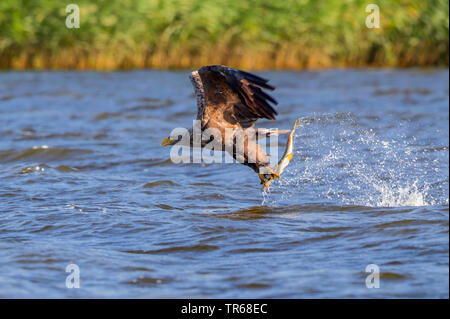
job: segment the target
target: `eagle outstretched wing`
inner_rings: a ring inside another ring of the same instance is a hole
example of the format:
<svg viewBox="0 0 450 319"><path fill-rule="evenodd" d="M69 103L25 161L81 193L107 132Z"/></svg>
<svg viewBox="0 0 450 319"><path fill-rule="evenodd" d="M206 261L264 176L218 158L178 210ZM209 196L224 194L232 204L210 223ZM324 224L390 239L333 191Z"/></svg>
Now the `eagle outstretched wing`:
<svg viewBox="0 0 450 319"><path fill-rule="evenodd" d="M197 118L207 123L209 114L207 108L212 108L216 111L221 110L224 120L233 125L239 125L245 128L252 126L257 119L263 118L274 120L278 112L271 106L279 103L262 89L273 90L276 88L268 84L268 80L254 74L220 65L203 66L199 70L192 72L191 77L196 93L197 98L198 112Z"/></svg>

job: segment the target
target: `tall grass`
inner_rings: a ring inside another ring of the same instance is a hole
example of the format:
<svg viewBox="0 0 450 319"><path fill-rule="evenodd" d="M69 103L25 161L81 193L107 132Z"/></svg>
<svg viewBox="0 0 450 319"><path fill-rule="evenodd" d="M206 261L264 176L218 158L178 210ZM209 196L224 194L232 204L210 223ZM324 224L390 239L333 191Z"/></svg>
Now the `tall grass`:
<svg viewBox="0 0 450 319"><path fill-rule="evenodd" d="M377 0L381 15L381 27L377 29L368 29L365 24L367 4L374 1L352 0L161 0L74 0L66 3L56 0L0 0L0 68L12 69L41 68L50 69L68 68L83 69L115 69L148 67L163 68L187 68L207 64L225 64L248 69L275 68L295 68L362 66L415 66L448 65L449 55L449 8L447 0L416 1L412 0ZM65 28L65 6L71 2L78 4L81 12L81 26L78 30Z"/></svg>

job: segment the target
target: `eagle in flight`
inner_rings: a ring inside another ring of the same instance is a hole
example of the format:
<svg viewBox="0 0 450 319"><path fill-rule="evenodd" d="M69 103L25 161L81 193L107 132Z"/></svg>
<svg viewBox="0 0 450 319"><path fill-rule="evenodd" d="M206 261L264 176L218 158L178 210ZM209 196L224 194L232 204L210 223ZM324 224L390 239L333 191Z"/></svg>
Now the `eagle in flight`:
<svg viewBox="0 0 450 319"><path fill-rule="evenodd" d="M197 119L200 123L202 132L208 129L216 129L222 137L220 141L222 148L232 155L235 160L253 169L258 175L266 190L275 178L280 178L280 174L289 163L292 157L293 135L298 123L298 119L292 130L254 129L255 122L259 119L275 120L277 112L272 106L278 104L276 100L263 90L271 90L275 89L266 79L248 72L220 65L209 65L192 72L190 78L195 90L197 101ZM284 155L275 167L269 167L270 156L256 143L258 138L282 134L290 132ZM165 138L162 142L162 147L176 144L182 140L182 135L175 138L171 137ZM194 147L193 129L189 129L189 146ZM205 147L211 140L201 140L200 147Z"/></svg>

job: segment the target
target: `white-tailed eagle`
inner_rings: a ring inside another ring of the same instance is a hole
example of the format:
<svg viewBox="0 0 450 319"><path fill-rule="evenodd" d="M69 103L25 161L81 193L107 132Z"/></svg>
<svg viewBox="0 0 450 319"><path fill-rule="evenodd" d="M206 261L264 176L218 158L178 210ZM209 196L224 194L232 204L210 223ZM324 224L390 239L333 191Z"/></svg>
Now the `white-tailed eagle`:
<svg viewBox="0 0 450 319"><path fill-rule="evenodd" d="M253 169L258 175L262 184L268 189L274 178L279 178L281 173L288 164L292 156L292 139L298 120L292 131L286 130L276 130L254 129L255 122L259 119L265 119L274 120L277 113L273 106L278 104L276 100L264 91L276 89L267 80L259 76L243 71L220 65L201 66L197 71L192 72L190 77L194 87L197 100L197 119L200 123L201 131L209 129L215 129L220 133L222 150L227 151L239 162ZM276 167L269 167L270 156L256 143L258 138L274 134L290 133L285 153ZM165 138L162 143L163 146L174 145L183 138L179 135L177 139ZM194 146L193 129L189 129L189 135L190 146ZM197 146L203 147L212 141L201 139L201 143Z"/></svg>

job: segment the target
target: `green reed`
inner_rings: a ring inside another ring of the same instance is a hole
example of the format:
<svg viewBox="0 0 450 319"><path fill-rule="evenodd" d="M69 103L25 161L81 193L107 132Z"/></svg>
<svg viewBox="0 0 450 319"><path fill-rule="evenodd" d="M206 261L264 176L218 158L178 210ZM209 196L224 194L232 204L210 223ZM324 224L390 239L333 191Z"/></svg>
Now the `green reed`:
<svg viewBox="0 0 450 319"><path fill-rule="evenodd" d="M49 69L118 69L147 67L164 68L186 68L213 63L253 69L270 68L301 68L363 66L417 66L448 65L449 53L449 9L447 0L416 1L412 0L376 0L381 12L381 27L377 29L368 29L365 24L366 15L365 8L370 1L354 0L248 0L171 0L76 0L66 3L56 0L0 0L0 67L6 69L44 68ZM79 29L68 29L65 25L66 14L65 6L71 2L79 5L81 25Z"/></svg>

